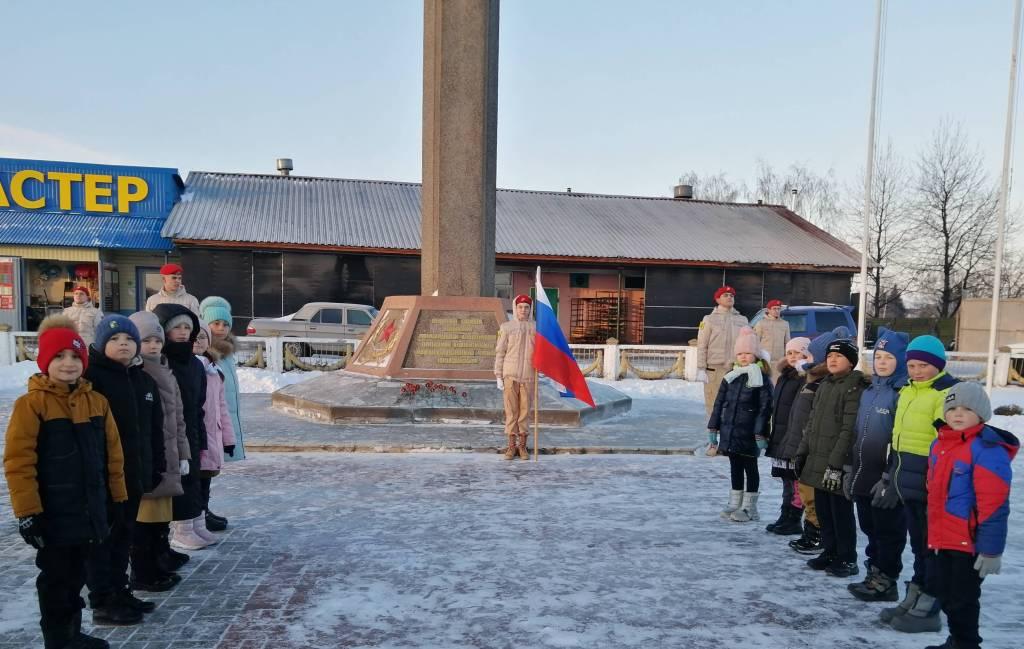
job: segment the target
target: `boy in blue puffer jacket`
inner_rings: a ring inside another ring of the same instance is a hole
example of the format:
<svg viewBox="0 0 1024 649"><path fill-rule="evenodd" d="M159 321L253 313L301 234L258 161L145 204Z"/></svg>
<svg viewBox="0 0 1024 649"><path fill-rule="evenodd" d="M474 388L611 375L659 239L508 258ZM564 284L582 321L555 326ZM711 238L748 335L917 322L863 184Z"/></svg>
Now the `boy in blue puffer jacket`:
<svg viewBox="0 0 1024 649"><path fill-rule="evenodd" d="M1012 476L1011 463L1019 449L1019 441L1011 433L984 424L992 415L989 400L982 387L975 383L959 383L949 390L944 403L945 425L941 426L930 451L927 480L928 502L928 552L934 554L933 568L935 592L947 617L950 635L944 643L926 649L978 649L983 641L979 634L980 586L987 574L999 574L1006 541Z"/></svg>
<svg viewBox="0 0 1024 649"><path fill-rule="evenodd" d="M856 425L856 438L851 452L852 465L846 475L849 481L845 491L854 501L860 528L867 538L868 573L863 582L848 585L849 592L862 601L894 601L898 599L897 580L902 569L901 557L906 544L906 526L903 507L897 500L888 508L872 506L872 490L881 480L886 468L900 389L907 383L906 351L910 335L881 327L874 347L871 383L861 396Z"/></svg>

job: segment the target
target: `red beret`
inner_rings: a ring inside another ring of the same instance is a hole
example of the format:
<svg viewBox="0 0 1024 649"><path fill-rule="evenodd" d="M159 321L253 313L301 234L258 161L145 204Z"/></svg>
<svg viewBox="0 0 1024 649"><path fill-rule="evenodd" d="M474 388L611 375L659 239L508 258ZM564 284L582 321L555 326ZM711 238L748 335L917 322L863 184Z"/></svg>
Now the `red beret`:
<svg viewBox="0 0 1024 649"><path fill-rule="evenodd" d="M76 292L80 291L85 293L88 297L90 294L90 292L88 288L80 285L75 287L72 292Z"/></svg>
<svg viewBox="0 0 1024 649"><path fill-rule="evenodd" d="M714 294L714 299L716 300L726 293L731 294L734 296L736 295L736 291L731 286L725 285L716 290Z"/></svg>
<svg viewBox="0 0 1024 649"><path fill-rule="evenodd" d="M768 301L765 308L782 307L783 305L782 301L777 299L773 299L773 300Z"/></svg>
<svg viewBox="0 0 1024 649"><path fill-rule="evenodd" d="M161 275L165 275L182 274L183 270L181 266L177 264L169 263L162 266L159 271Z"/></svg>
<svg viewBox="0 0 1024 649"><path fill-rule="evenodd" d="M519 294L521 295L516 296L514 300L514 305L519 305L517 304L523 303L531 305L533 300L528 296L524 294Z"/></svg>

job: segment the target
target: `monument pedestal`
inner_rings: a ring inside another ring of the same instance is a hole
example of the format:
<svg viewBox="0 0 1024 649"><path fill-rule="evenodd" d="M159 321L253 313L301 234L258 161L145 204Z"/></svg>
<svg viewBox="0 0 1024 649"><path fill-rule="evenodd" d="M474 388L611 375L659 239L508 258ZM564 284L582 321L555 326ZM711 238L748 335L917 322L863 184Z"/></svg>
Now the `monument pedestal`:
<svg viewBox="0 0 1024 649"><path fill-rule="evenodd" d="M508 320L500 298L416 296L387 297L379 313L345 372L336 372L280 389L272 395L272 406L281 412L326 423L387 423L446 422L503 423L503 394L496 386L494 372L495 347L500 323ZM630 411L632 399L613 388L595 383L589 385L596 404L595 408L575 399L564 398L543 379L539 389L540 422L546 425L577 426Z"/></svg>

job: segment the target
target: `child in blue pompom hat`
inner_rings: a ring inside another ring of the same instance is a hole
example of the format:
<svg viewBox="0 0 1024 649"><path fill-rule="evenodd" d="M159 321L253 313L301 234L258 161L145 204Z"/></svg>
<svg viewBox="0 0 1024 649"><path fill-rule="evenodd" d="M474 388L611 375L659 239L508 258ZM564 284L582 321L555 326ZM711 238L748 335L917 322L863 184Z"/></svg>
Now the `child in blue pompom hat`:
<svg viewBox="0 0 1024 649"><path fill-rule="evenodd" d="M893 331L883 327L879 331L873 354L871 383L861 396L856 425L857 437L853 445L848 487L844 490L854 501L860 528L868 540L865 551L868 558L868 573L863 582L848 585L849 592L862 601L894 601L898 599L897 581L902 569L901 557L906 543L906 531L903 507L896 499L887 507L871 506L876 491L883 488L900 388L907 383L906 350L910 339L907 333Z"/></svg>

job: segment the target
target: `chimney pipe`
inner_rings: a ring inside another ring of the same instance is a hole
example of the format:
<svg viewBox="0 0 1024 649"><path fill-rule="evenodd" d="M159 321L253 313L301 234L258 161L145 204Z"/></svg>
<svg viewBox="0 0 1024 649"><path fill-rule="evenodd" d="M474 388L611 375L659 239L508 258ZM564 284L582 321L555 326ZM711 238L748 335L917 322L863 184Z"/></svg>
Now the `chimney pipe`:
<svg viewBox="0 0 1024 649"><path fill-rule="evenodd" d="M291 172L294 168L292 159L288 158L280 158L276 160L276 166L279 173L283 176L289 176Z"/></svg>
<svg viewBox="0 0 1024 649"><path fill-rule="evenodd" d="M692 185L682 184L678 184L673 187L673 195L674 199L689 200L693 199L693 189Z"/></svg>

